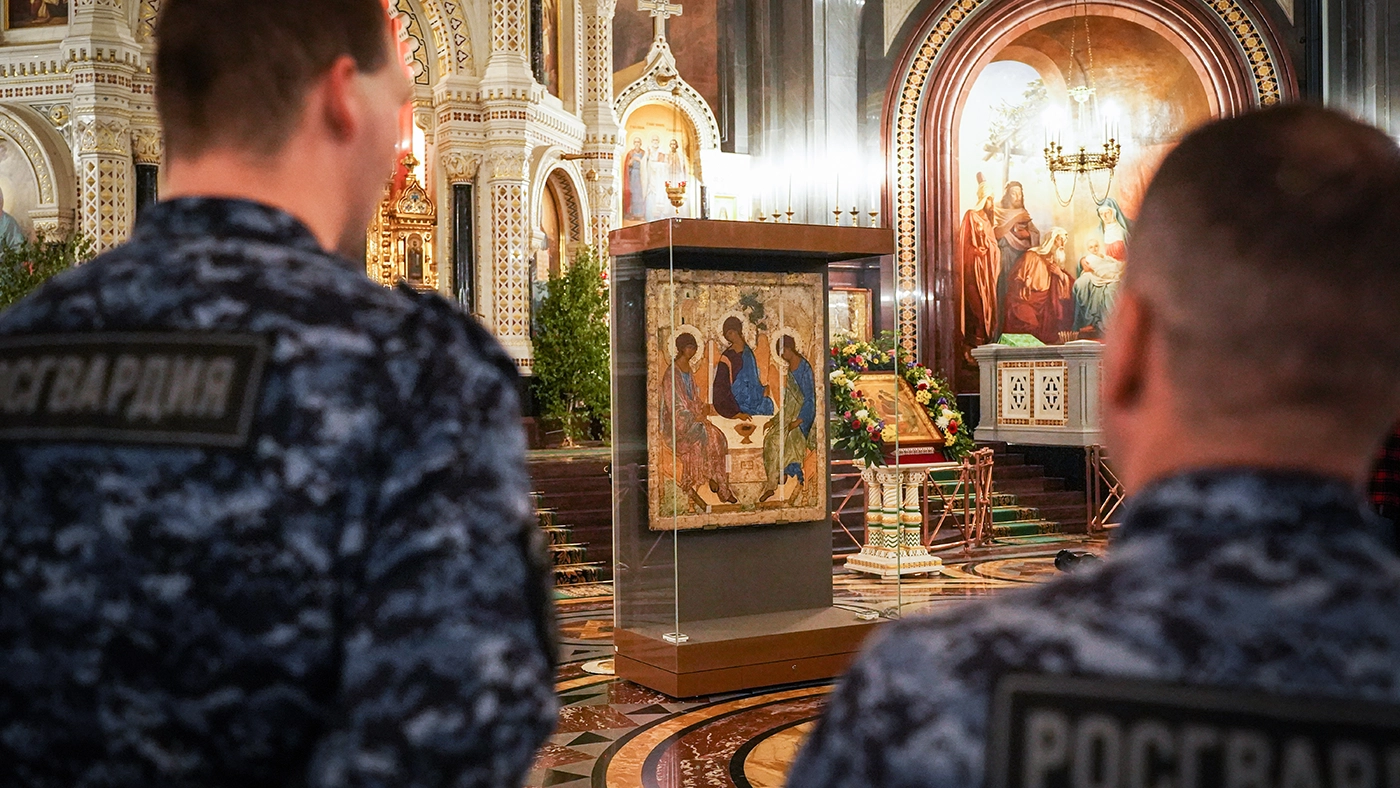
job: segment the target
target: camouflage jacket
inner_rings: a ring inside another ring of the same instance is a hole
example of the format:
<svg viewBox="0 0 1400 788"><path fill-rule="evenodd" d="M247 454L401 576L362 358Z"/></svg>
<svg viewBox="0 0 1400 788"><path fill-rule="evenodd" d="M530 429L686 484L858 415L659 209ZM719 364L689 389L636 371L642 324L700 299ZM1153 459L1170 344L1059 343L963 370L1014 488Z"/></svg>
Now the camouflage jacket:
<svg viewBox="0 0 1400 788"><path fill-rule="evenodd" d="M1042 586L891 624L863 654L843 680L788 779L792 788L951 786L970 788L983 784L990 698L1000 678L1014 672L1109 677L1257 691L1270 694L1400 700L1400 561L1388 546L1383 525L1366 511L1360 495L1340 484L1300 475L1224 471L1188 474L1159 483L1135 496L1107 561Z"/></svg>
<svg viewBox="0 0 1400 788"><path fill-rule="evenodd" d="M287 214L246 201L182 199L149 208L129 243L56 278L0 318L0 784L33 786L518 785L557 715L552 676L554 622L540 531L532 522L513 364L486 331L439 296L377 286L353 263L324 252L307 229Z"/></svg>

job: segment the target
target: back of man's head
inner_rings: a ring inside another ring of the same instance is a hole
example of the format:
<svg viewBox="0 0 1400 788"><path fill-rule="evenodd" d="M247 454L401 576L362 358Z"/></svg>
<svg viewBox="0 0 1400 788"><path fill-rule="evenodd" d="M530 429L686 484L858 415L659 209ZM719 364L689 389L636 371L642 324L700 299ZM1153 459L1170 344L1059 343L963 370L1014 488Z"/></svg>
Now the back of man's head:
<svg viewBox="0 0 1400 788"><path fill-rule="evenodd" d="M165 0L156 29L158 45L155 94L168 152L174 158L194 158L215 147L229 147L255 154L277 154L300 120L307 91L342 55L352 57L361 72L375 72L390 59L383 0Z"/></svg>
<svg viewBox="0 0 1400 788"><path fill-rule="evenodd" d="M1357 448L1374 442L1400 412L1400 207L1400 150L1384 133L1339 114L1309 105L1290 105L1213 123L1189 135L1165 160L1145 196L1134 235L1124 286L1149 308L1180 403L1206 429L1225 423L1283 423L1298 415L1293 441L1338 441Z"/></svg>

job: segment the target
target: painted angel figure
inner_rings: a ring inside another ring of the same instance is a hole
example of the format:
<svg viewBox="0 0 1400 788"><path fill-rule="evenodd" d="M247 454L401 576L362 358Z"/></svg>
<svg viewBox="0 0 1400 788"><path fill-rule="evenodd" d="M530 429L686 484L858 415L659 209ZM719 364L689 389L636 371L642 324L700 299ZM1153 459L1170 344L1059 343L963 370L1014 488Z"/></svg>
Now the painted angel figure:
<svg viewBox="0 0 1400 788"><path fill-rule="evenodd" d="M679 462L676 483L688 497L697 512L704 512L707 506L697 491L704 484L724 502L733 503L738 500L730 487L725 464L727 446L722 432L705 418L711 412L710 405L703 402L695 382L695 372L692 363L699 346L690 333L680 333L675 340L676 356L661 381L661 434L671 446Z"/></svg>
<svg viewBox="0 0 1400 788"><path fill-rule="evenodd" d="M781 356L787 367L782 405L777 418L767 421L763 450L764 461L767 477L764 491L758 500L762 502L773 496L780 485L790 477L797 477L799 484L805 483L802 465L809 451L809 441L816 414L816 389L814 372L808 360L798 352L794 338L790 335L784 335L781 342Z"/></svg>

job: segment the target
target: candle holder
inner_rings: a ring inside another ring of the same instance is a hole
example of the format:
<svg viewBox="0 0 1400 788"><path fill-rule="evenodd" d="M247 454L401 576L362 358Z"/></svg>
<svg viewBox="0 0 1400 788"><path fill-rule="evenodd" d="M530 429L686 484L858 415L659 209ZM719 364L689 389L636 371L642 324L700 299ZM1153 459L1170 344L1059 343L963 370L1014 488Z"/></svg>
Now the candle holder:
<svg viewBox="0 0 1400 788"><path fill-rule="evenodd" d="M791 225L794 214L789 205L789 209L785 214L787 218L787 223Z"/></svg>
<svg viewBox="0 0 1400 788"><path fill-rule="evenodd" d="M841 218L843 211L838 207L833 210L834 222L834 226L841 226Z"/></svg>
<svg viewBox="0 0 1400 788"><path fill-rule="evenodd" d="M870 227L874 228L878 226L879 212L875 210L869 211L870 223Z"/></svg>
<svg viewBox="0 0 1400 788"><path fill-rule="evenodd" d="M678 213L684 202L687 184L685 181L680 181L678 185L674 185L669 181L665 183L665 190L669 200Z"/></svg>
<svg viewBox="0 0 1400 788"><path fill-rule="evenodd" d="M856 207L854 205L850 211L850 213L853 227L859 227L859 213Z"/></svg>
<svg viewBox="0 0 1400 788"><path fill-rule="evenodd" d="M774 224L779 223L780 219L782 215L781 212L776 211L771 214Z"/></svg>
<svg viewBox="0 0 1400 788"><path fill-rule="evenodd" d="M762 222L767 222L767 215L760 212L757 216L757 221Z"/></svg>

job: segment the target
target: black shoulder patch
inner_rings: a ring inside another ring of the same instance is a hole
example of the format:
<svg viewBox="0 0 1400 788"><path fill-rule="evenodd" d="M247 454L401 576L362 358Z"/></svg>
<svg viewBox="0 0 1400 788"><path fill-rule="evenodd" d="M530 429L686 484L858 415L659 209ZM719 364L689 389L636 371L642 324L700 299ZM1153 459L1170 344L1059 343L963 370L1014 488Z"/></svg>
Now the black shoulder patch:
<svg viewBox="0 0 1400 788"><path fill-rule="evenodd" d="M0 338L0 441L86 441L226 447L241 447L247 441L268 354L268 340L258 335L197 333L108 333L96 332Z"/></svg>
<svg viewBox="0 0 1400 788"><path fill-rule="evenodd" d="M1178 686L1133 680L1020 675L1008 677L999 684L993 704L988 736L986 784L992 788L1052 788L1076 786L1163 786L1204 788L1218 786L1374 788L1400 788L1400 707L1338 699L1298 698L1224 689Z"/></svg>

